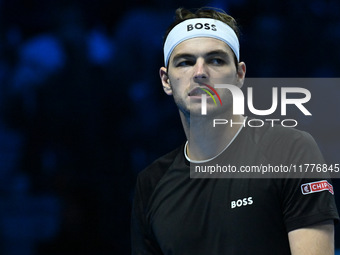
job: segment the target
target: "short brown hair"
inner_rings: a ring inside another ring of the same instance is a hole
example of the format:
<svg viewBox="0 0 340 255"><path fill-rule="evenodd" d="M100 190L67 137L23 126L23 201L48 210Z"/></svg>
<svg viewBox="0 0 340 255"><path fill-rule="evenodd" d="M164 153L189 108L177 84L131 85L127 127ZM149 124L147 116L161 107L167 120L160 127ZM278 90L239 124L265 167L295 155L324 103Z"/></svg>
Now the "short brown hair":
<svg viewBox="0 0 340 255"><path fill-rule="evenodd" d="M184 21L189 19L200 18L210 18L218 20L223 22L230 26L234 31L239 39L240 35L240 30L238 25L235 19L231 16L227 14L224 10L216 8L210 7L204 7L191 11L184 8L180 8L176 9L175 15L175 19L173 23L167 29L163 39L163 46L170 31L178 24ZM234 53L234 60L237 70L238 68L238 61Z"/></svg>

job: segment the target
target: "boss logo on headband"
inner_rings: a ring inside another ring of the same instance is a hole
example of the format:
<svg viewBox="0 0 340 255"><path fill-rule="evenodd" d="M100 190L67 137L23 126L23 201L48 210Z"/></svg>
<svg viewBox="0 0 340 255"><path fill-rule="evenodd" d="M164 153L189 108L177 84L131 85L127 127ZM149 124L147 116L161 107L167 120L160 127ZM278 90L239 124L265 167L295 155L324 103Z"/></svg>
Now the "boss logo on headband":
<svg viewBox="0 0 340 255"><path fill-rule="evenodd" d="M203 29L208 30L217 31L216 26L215 24L203 23L205 24L200 23L193 24L191 24L187 25L187 31L190 31L194 29Z"/></svg>

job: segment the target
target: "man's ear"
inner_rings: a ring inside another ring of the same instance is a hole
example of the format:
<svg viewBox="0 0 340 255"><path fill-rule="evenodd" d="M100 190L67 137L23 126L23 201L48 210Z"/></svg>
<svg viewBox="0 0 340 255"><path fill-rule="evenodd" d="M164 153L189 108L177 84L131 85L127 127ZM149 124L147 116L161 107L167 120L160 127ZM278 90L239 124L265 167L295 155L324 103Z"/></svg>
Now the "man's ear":
<svg viewBox="0 0 340 255"><path fill-rule="evenodd" d="M170 83L169 77L168 76L167 69L165 67L161 67L159 73L163 87L164 92L168 95L172 95L172 89Z"/></svg>
<svg viewBox="0 0 340 255"><path fill-rule="evenodd" d="M246 66L244 62L239 62L238 65L237 75L238 77L238 82L240 89L243 86L246 72Z"/></svg>

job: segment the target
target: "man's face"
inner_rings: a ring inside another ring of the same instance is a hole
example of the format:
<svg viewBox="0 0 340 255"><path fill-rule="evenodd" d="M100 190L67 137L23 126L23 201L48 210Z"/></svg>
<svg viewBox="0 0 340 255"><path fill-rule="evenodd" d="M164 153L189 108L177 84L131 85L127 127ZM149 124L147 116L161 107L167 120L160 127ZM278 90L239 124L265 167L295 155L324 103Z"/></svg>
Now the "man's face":
<svg viewBox="0 0 340 255"><path fill-rule="evenodd" d="M169 84L168 90L164 91L169 95L173 95L175 101L178 107L185 115L190 114L201 115L201 95L206 92L198 88L200 87L209 90L215 98L216 102L218 102L217 96L204 84L214 87L215 84L233 84L242 87L245 70L245 66L241 66L241 74L236 68L234 61L234 56L232 51L227 44L219 40L212 38L192 38L181 43L175 48L170 57L168 69L162 68L167 72ZM221 98L223 106L219 105L215 106L211 97L207 94L207 112L216 113L220 112L231 111L232 103L232 96L228 89L216 89Z"/></svg>

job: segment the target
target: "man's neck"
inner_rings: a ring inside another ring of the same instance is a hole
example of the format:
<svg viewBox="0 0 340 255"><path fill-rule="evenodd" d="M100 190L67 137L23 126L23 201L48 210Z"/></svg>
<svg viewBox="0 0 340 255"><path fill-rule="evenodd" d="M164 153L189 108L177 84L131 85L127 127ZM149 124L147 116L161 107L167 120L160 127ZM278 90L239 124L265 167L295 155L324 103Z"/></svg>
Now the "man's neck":
<svg viewBox="0 0 340 255"><path fill-rule="evenodd" d="M209 118L205 116L190 117L186 117L180 113L182 122L187 139L188 139L187 154L191 160L197 160L195 161L206 160L214 157L224 150L230 143L238 133L240 129L245 118L241 115L231 115L229 119L227 124L223 125L213 125L214 118ZM234 123L232 126L230 122ZM216 116L215 119L219 119Z"/></svg>

